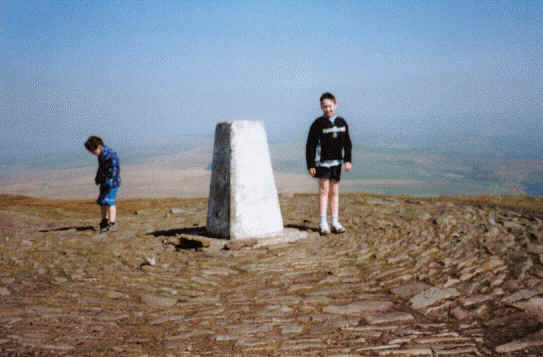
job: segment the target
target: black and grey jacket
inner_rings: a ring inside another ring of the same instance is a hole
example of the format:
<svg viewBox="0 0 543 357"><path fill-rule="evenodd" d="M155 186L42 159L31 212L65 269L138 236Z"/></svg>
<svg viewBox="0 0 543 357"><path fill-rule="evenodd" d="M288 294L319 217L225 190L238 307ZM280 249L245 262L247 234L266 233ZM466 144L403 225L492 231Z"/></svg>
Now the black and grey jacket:
<svg viewBox="0 0 543 357"><path fill-rule="evenodd" d="M347 162L352 162L351 152L352 150L352 145L349 134L348 126L345 120L341 117L336 117L333 124L328 117L322 116L314 121L310 128L306 145L306 161L308 169L316 167L315 157L317 145L321 145L320 162L332 160L337 160Z"/></svg>

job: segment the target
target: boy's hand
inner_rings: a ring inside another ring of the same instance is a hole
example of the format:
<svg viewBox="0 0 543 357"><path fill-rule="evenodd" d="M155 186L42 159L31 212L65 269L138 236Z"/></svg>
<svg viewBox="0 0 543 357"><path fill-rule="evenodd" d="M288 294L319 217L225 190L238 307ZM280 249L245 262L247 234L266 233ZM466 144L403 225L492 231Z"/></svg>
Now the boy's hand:
<svg viewBox="0 0 543 357"><path fill-rule="evenodd" d="M345 162L344 165L345 170L348 172L350 171L352 167L352 163L348 162Z"/></svg>
<svg viewBox="0 0 543 357"><path fill-rule="evenodd" d="M316 170L315 168L311 168L309 169L308 170L309 173L313 178L316 174Z"/></svg>

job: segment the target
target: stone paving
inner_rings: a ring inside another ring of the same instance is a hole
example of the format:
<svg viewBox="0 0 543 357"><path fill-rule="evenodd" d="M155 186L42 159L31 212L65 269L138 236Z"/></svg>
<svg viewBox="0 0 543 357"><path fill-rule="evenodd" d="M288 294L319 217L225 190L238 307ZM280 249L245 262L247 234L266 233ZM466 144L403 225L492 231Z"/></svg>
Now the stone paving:
<svg viewBox="0 0 543 357"><path fill-rule="evenodd" d="M119 201L119 231L101 234L97 231L96 207L88 201L56 202L0 196L0 213L0 355L5 356L469 356L543 356L543 217L538 212L473 203L353 194L342 195L341 217L348 233L321 237L317 234L316 198L305 195L281 196L281 207L288 230L299 232L302 239L262 246L253 241L233 242L205 237L207 200L161 200Z"/></svg>

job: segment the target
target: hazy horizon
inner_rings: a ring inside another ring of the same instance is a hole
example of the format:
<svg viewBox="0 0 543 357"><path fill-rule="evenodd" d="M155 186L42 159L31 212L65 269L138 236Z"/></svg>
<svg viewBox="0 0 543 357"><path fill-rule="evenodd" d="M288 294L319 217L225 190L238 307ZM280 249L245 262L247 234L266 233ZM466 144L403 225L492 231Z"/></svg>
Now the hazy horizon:
<svg viewBox="0 0 543 357"><path fill-rule="evenodd" d="M319 113L318 98L323 91L333 91L338 99L338 113L348 119L353 134L373 136L434 137L441 135L523 136L543 132L543 36L543 2L509 1L327 2L234 1L225 3L191 1L131 2L111 2L3 1L0 5L0 45L3 55L0 59L0 150L5 154L15 151L46 152L67 151L80 146L88 135L97 134L118 146L178 135L212 135L216 122L240 119L264 120L271 141L302 140L310 123Z"/></svg>
<svg viewBox="0 0 543 357"><path fill-rule="evenodd" d="M430 168L434 177L480 176L481 162L490 163L493 174L487 186L503 176L501 167L507 167L515 182L525 180L543 185L543 140L543 10L543 3L526 1L340 1L232 1L227 3L194 1L128 2L61 2L49 0L26 2L8 0L0 3L0 171L2 176L11 168L38 169L92 166L96 163L85 151L82 144L89 135L98 135L123 154L124 163L138 162L149 156L180 153L204 140L209 147L217 122L236 120L263 120L271 144L304 142L311 121L321 114L318 98L324 91L332 91L338 99L337 113L348 120L355 149L386 154L388 169L372 165L370 175L402 172L405 162L392 165L396 157L438 155L449 164ZM303 154L297 153L284 161L304 174L303 163L291 163ZM513 172L521 159L522 173ZM417 167L415 177L428 168ZM354 162L361 168L368 162Z"/></svg>

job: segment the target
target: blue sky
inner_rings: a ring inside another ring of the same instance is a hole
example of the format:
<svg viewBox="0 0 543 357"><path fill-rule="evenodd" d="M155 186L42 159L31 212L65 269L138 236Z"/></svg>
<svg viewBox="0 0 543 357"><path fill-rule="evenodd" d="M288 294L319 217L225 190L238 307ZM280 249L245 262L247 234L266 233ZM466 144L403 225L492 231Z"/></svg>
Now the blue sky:
<svg viewBox="0 0 543 357"><path fill-rule="evenodd" d="M440 133L503 135L543 134L543 1L531 1L165 1L4 1L0 5L0 148L4 154L16 147L31 151L82 150L82 143L90 133L100 135L108 142L118 146L180 135L212 135L216 122L240 119L264 120L271 140L304 139L308 125L320 113L318 98L322 92L329 90L336 94L339 104L338 112L347 118L353 132L373 136L389 132L434 136Z"/></svg>

